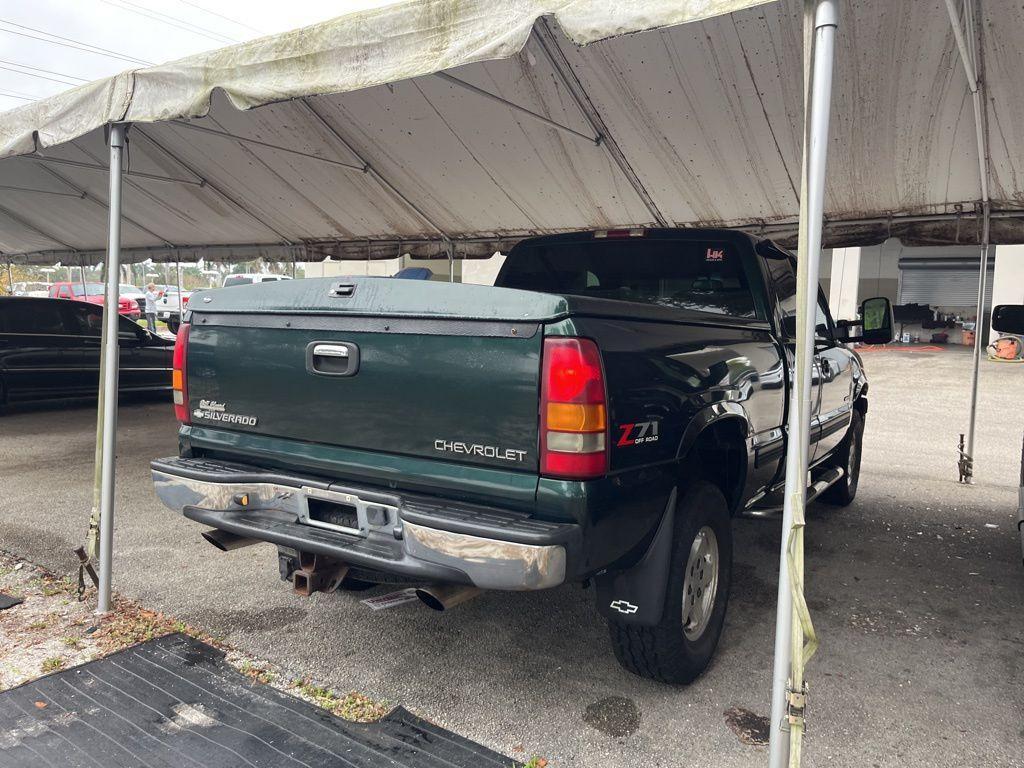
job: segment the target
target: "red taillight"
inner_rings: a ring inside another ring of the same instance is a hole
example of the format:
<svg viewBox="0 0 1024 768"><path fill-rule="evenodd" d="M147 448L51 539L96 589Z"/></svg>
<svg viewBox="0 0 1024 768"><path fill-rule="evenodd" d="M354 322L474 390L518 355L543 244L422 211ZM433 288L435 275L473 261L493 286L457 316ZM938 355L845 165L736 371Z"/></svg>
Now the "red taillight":
<svg viewBox="0 0 1024 768"><path fill-rule="evenodd" d="M181 302L182 306L187 305L189 301L190 297L188 296L183 296Z"/></svg>
<svg viewBox="0 0 1024 768"><path fill-rule="evenodd" d="M606 473L608 466L606 394L600 354L595 343L589 339L553 337L544 340L540 424L540 473L546 476L577 479L597 477Z"/></svg>
<svg viewBox="0 0 1024 768"><path fill-rule="evenodd" d="M190 424L187 390L187 346L190 326L187 322L180 325L176 337L172 362L172 387L175 416L182 424Z"/></svg>

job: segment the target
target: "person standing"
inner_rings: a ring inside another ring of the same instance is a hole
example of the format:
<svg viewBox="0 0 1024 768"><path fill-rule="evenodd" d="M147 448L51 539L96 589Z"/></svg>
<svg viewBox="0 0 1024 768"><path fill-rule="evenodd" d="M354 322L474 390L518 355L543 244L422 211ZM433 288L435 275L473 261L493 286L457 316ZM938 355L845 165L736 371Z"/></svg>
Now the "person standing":
<svg viewBox="0 0 1024 768"><path fill-rule="evenodd" d="M145 300L145 312L147 327L150 332L155 334L157 332L156 321L156 314L157 310L156 303L163 291L158 291L156 284L150 282L146 287L144 296Z"/></svg>

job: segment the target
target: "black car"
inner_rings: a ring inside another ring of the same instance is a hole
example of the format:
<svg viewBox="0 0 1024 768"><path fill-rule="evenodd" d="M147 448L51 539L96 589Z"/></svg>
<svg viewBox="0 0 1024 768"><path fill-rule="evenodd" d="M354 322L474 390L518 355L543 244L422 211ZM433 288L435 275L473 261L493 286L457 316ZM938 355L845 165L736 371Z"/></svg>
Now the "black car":
<svg viewBox="0 0 1024 768"><path fill-rule="evenodd" d="M0 407L9 403L96 395L98 389L103 308L89 303L48 298L0 297ZM137 392L170 390L173 342L152 334L126 317L119 317L120 376L118 389L122 392Z"/></svg>

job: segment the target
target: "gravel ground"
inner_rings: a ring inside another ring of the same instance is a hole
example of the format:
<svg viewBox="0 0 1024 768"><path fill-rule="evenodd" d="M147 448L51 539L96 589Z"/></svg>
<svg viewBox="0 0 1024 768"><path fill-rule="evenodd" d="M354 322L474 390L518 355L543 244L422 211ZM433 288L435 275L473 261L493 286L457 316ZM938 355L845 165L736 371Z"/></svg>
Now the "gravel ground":
<svg viewBox="0 0 1024 768"><path fill-rule="evenodd" d="M723 715L741 708L765 716L769 702L778 523L742 520L736 522L736 577L722 646L713 667L691 687L676 688L639 679L619 670L588 592L572 586L537 594L487 594L444 615L413 604L373 613L357 601L371 594L295 596L278 580L273 549L262 545L222 555L201 540L197 527L160 506L151 489L147 461L176 451L175 428L168 403L127 403L120 412L115 571L118 591L207 631L244 651L310 675L340 690L355 690L414 711L509 755L547 755L553 766L676 765L748 766L765 764L766 748L741 742ZM984 363L976 486L956 484L956 436L966 425L970 356L960 348L933 353L866 353L872 391L859 496L845 511L816 505L809 514L807 595L823 645L807 671L811 690L805 757L807 766L1024 766L1024 572L1015 528L1016 488L1023 424L1024 367ZM64 574L74 570L73 548L83 541L91 495L94 413L88 406L18 412L0 419L0 466L4 467L0 512L0 546Z"/></svg>

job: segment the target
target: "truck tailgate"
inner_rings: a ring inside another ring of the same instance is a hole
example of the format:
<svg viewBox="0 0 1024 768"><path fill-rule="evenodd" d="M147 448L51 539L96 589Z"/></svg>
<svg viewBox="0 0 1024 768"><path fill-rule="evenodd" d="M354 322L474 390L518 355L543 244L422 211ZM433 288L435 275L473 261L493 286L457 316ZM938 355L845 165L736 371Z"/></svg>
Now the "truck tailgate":
<svg viewBox="0 0 1024 768"><path fill-rule="evenodd" d="M538 395L543 322L566 312L561 297L506 289L397 280L366 278L306 280L230 288L212 292L193 310L187 357L189 410L192 423L314 443L535 472L537 468Z"/></svg>

